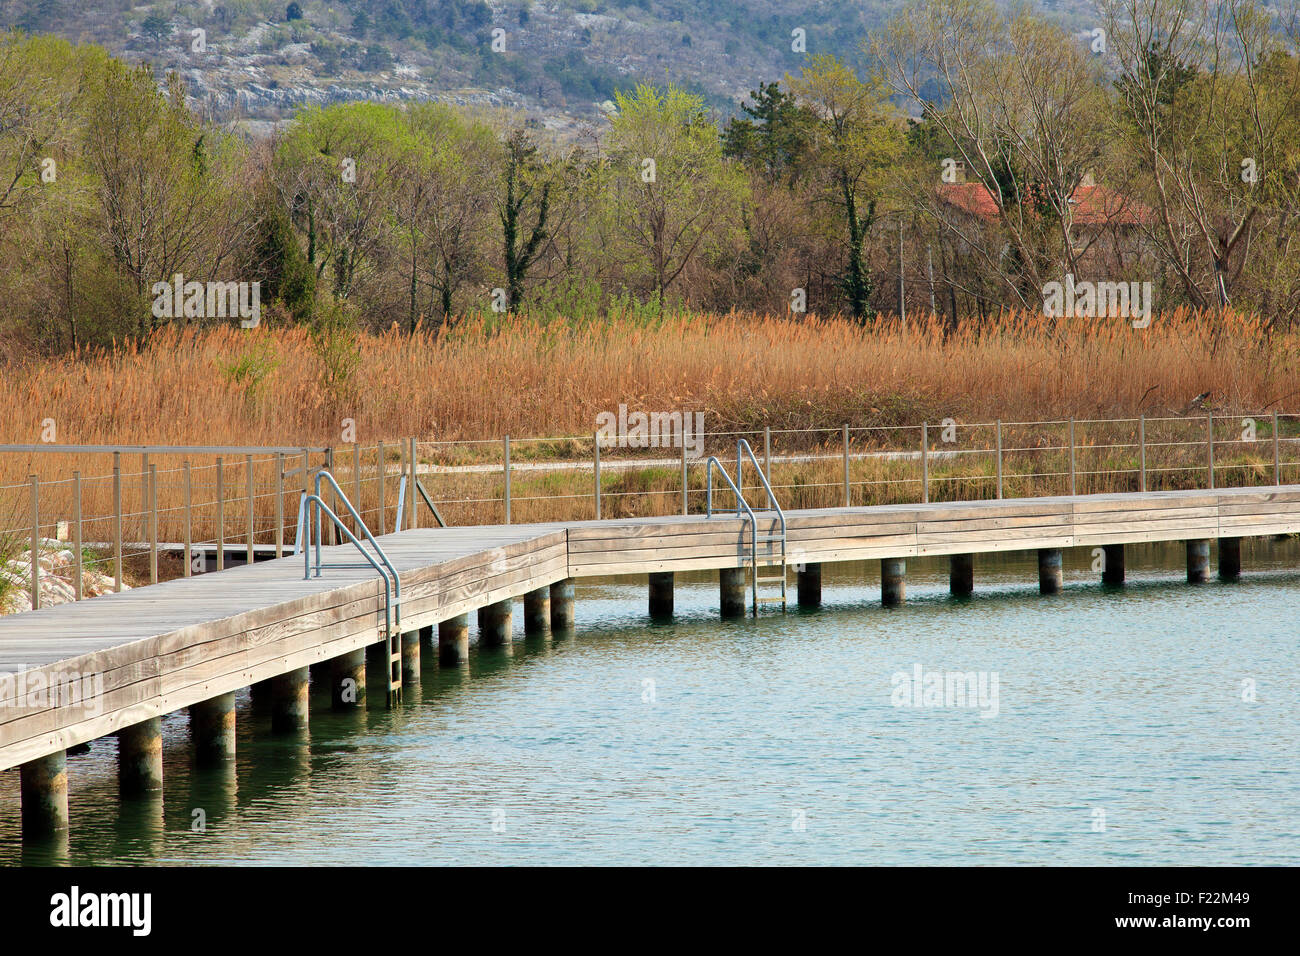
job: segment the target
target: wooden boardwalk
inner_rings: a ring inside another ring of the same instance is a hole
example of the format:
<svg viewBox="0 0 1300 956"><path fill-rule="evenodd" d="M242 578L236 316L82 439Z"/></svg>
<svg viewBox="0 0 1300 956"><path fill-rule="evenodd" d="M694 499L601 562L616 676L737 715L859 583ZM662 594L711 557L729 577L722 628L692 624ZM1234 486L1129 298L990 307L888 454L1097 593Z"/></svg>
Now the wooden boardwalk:
<svg viewBox="0 0 1300 956"><path fill-rule="evenodd" d="M327 568L319 578L305 579L302 557L289 557L0 618L0 770L10 768L294 670L337 657L383 640L384 586L371 570ZM1207 539L1300 532L1300 485L1255 489L1121 494L814 510L787 512L787 561L796 564ZM734 568L748 561L750 535L746 520L729 515L643 518L549 524L411 530L378 538L402 579L401 627L407 633L571 578ZM36 683L60 684L60 675L96 675L94 695L73 703L23 696ZM776 529L772 512L758 512L760 534ZM337 559L356 560L350 545L337 547Z"/></svg>

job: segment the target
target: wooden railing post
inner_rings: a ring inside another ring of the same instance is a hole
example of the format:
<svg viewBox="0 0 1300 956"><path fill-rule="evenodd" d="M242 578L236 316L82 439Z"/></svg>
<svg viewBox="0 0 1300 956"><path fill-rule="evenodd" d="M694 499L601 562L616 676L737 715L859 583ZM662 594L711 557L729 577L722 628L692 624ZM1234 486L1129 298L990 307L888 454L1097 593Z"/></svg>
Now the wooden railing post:
<svg viewBox="0 0 1300 956"><path fill-rule="evenodd" d="M924 421L921 426L921 462L922 476L921 499L922 503L929 503L928 486L928 424Z"/></svg>
<svg viewBox="0 0 1300 956"><path fill-rule="evenodd" d="M681 448L681 458L680 462L682 486L682 516L689 515L689 506L688 463L686 443L684 439ZM700 448L703 449L704 434L700 431ZM683 411L683 421L686 421L685 416L691 414L689 411Z"/></svg>
<svg viewBox="0 0 1300 956"><path fill-rule="evenodd" d="M1003 461L1002 438L1002 423L999 418L996 422L996 496L999 500L1003 498Z"/></svg>
<svg viewBox="0 0 1300 956"><path fill-rule="evenodd" d="M183 505L184 565L183 574L186 578L192 575L192 480L191 463L186 459L183 463Z"/></svg>
<svg viewBox="0 0 1300 956"><path fill-rule="evenodd" d="M327 447L324 453L323 467L333 476L334 470L333 447ZM338 531L334 521L328 522L327 540L330 545L335 545L339 544ZM330 505L337 516L340 510L337 493L331 488L329 492Z"/></svg>
<svg viewBox="0 0 1300 956"><path fill-rule="evenodd" d="M1212 411L1207 412L1207 458L1208 480L1208 488L1213 490L1215 486L1214 463L1214 443Z"/></svg>
<svg viewBox="0 0 1300 956"><path fill-rule="evenodd" d="M594 492L594 512L596 520L600 520L602 516L601 495L601 470L599 436L599 431L593 433Z"/></svg>
<svg viewBox="0 0 1300 956"><path fill-rule="evenodd" d="M377 444L378 506L378 531L380 535L386 534L386 523L385 519L386 505L385 483L386 473L386 463L384 443L380 440Z"/></svg>
<svg viewBox="0 0 1300 956"><path fill-rule="evenodd" d="M849 426L847 423L843 425L842 437L843 449L843 473L844 495L844 508L851 507L850 461L849 436Z"/></svg>
<svg viewBox="0 0 1300 956"><path fill-rule="evenodd" d="M79 601L83 599L83 560L82 493L80 471L73 471L74 499L73 543L74 549L74 600Z"/></svg>
<svg viewBox="0 0 1300 956"><path fill-rule="evenodd" d="M410 465L410 470L408 486L409 510L410 519L407 526L414 529L419 527L419 514L417 493L418 469L417 465L418 451L417 437L411 436L409 440L410 451L408 458Z"/></svg>
<svg viewBox="0 0 1300 956"><path fill-rule="evenodd" d="M122 496L120 452L114 452L113 481L114 507L113 533L114 539L114 575L116 592L121 592L123 580L122 571Z"/></svg>
<svg viewBox="0 0 1300 956"><path fill-rule="evenodd" d="M284 534L284 473L285 457L282 452L277 452L275 462L276 473L275 510L275 516L276 525L275 536L276 558L283 557Z"/></svg>
<svg viewBox="0 0 1300 956"><path fill-rule="evenodd" d="M764 434L764 468L765 476L770 487L772 483L772 467L770 433L771 434L770 426L765 425ZM775 508L775 503L773 495L769 492L768 497L768 508Z"/></svg>
<svg viewBox="0 0 1300 956"><path fill-rule="evenodd" d="M511 523L511 479L510 456L510 436L505 434L503 444L504 501L504 523L508 525Z"/></svg>
<svg viewBox="0 0 1300 956"><path fill-rule="evenodd" d="M1145 416L1143 412L1139 418L1139 441L1140 463L1140 492L1147 492L1147 475L1146 452L1145 429Z"/></svg>
<svg viewBox="0 0 1300 956"><path fill-rule="evenodd" d="M1073 417L1069 421L1069 473L1070 495L1074 497L1077 493L1076 476L1076 456L1075 421Z"/></svg>
<svg viewBox="0 0 1300 956"><path fill-rule="evenodd" d="M359 442L354 442L353 454L355 509L358 516L363 517L364 513L362 502L361 448ZM361 529L358 523L357 519L353 519L353 532L359 539L361 536Z"/></svg>
<svg viewBox="0 0 1300 956"><path fill-rule="evenodd" d="M149 535L150 557L150 584L158 584L158 523L156 473L156 464L150 463L148 475L149 499Z"/></svg>
<svg viewBox="0 0 1300 956"><path fill-rule="evenodd" d="M1275 486L1281 486L1280 459L1279 428L1279 413L1275 410L1272 415L1273 419L1273 448L1274 482Z"/></svg>
<svg viewBox="0 0 1300 956"><path fill-rule="evenodd" d="M138 540L142 542L147 541L148 499L149 487L148 477L150 462L149 454L142 454L142 459L140 487L141 495L141 502L140 519L138 525L139 536Z"/></svg>
<svg viewBox="0 0 1300 956"><path fill-rule="evenodd" d="M408 472L407 447L404 439L399 439L399 489ZM399 499L395 513L395 529L406 527L406 503L399 493Z"/></svg>
<svg viewBox="0 0 1300 956"><path fill-rule="evenodd" d="M222 457L216 457L216 503L217 509L216 548L217 571L224 570L224 473Z"/></svg>
<svg viewBox="0 0 1300 956"><path fill-rule="evenodd" d="M246 563L251 566L254 562L255 507L254 457L250 454L246 456L246 484L247 508L246 535L247 539L246 548Z"/></svg>
<svg viewBox="0 0 1300 956"><path fill-rule="evenodd" d="M40 609L40 571L39 497L38 476L30 475L31 495L30 499L31 537L30 585L31 589L30 603L33 610Z"/></svg>

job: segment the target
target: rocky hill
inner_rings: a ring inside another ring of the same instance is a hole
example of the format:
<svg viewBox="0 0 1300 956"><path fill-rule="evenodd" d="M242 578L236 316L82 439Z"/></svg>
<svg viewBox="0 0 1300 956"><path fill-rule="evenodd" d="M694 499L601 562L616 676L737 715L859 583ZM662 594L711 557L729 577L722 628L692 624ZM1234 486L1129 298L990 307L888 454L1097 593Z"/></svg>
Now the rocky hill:
<svg viewBox="0 0 1300 956"><path fill-rule="evenodd" d="M597 120L616 90L641 80L661 83L668 79L701 94L725 115L757 84L798 68L807 53L827 52L857 60L862 39L900 6L901 0L429 0L187 0L134 4L128 0L0 0L0 26L97 42L130 59L182 74L197 102L218 118L278 121L300 106L360 99L387 100L426 98L517 108L557 132ZM1075 27L1089 22L1087 0L1044 0L1044 5Z"/></svg>

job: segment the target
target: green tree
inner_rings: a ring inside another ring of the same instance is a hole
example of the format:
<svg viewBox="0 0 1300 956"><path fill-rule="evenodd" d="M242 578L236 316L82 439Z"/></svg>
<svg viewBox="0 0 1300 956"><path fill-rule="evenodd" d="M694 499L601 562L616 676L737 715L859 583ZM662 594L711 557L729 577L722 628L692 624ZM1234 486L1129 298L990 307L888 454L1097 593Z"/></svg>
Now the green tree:
<svg viewBox="0 0 1300 956"><path fill-rule="evenodd" d="M758 91L751 91L749 102L742 103L741 108L748 118L732 117L723 130L724 153L763 175L768 182L786 181L792 183L799 179L801 167L810 150L816 118L808 109L799 107L792 95L781 89L779 82L760 83Z"/></svg>
<svg viewBox="0 0 1300 956"><path fill-rule="evenodd" d="M333 294L346 300L360 271L384 244L383 228L389 214L396 177L401 121L394 108L372 103L351 103L303 111L287 132L275 152L275 177L288 210L306 240L306 257L319 279L331 273Z"/></svg>
<svg viewBox="0 0 1300 956"><path fill-rule="evenodd" d="M606 239L612 247L624 249L626 260L647 272L651 287L662 305L671 286L707 242L735 230L747 189L741 172L724 158L717 130L708 118L701 99L670 84L665 92L648 85L639 85L632 94L616 93L617 112L609 132L608 168L610 200Z"/></svg>
<svg viewBox="0 0 1300 956"><path fill-rule="evenodd" d="M539 161L537 146L523 129L515 129L507 136L504 146L503 196L498 200L498 213L502 227L503 255L507 283L506 287L510 312L517 310L524 298L524 283L531 267L541 253L546 238L552 183L543 164ZM526 224L531 209L532 226Z"/></svg>
<svg viewBox="0 0 1300 956"><path fill-rule="evenodd" d="M812 153L820 177L823 197L838 210L844 227L846 263L842 284L853 315L860 321L865 318L875 282L863 253L866 238L875 221L886 172L902 152L903 137L879 81L863 82L849 67L829 55L814 56L798 76L786 78L797 102L817 118L813 130Z"/></svg>

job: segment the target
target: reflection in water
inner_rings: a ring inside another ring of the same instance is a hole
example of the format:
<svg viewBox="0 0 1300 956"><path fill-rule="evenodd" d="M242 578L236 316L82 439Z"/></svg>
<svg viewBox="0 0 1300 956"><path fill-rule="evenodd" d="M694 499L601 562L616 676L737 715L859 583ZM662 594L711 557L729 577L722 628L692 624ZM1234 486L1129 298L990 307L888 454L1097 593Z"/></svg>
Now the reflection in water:
<svg viewBox="0 0 1300 956"><path fill-rule="evenodd" d="M679 573L674 621L649 623L644 578L577 585L577 631L525 639L518 606L510 649L472 649L466 663L440 668L434 646L423 648L420 687L408 686L399 710L385 708L382 662L368 673L368 707L332 712L324 682L312 684L310 729L290 736L271 735L269 712L239 695L237 758L222 767L194 770L185 715L163 719L165 793L123 802L116 790L116 741L109 737L69 761L71 831L46 842L20 841L16 770L0 774L0 864L189 863L1070 863L1097 864L1296 863L1300 850L1293 823L1298 809L1294 623L1300 592L1296 542L1248 541L1240 582L1187 586L1182 544L1129 547L1127 585L1102 587L1089 548L1066 552L1064 594L1040 598L1034 554L976 556L974 597L949 597L946 560L909 560L906 607L880 608L878 562L825 566L823 608L721 623L715 575ZM966 705L894 706L898 674L997 675L997 717Z"/></svg>

